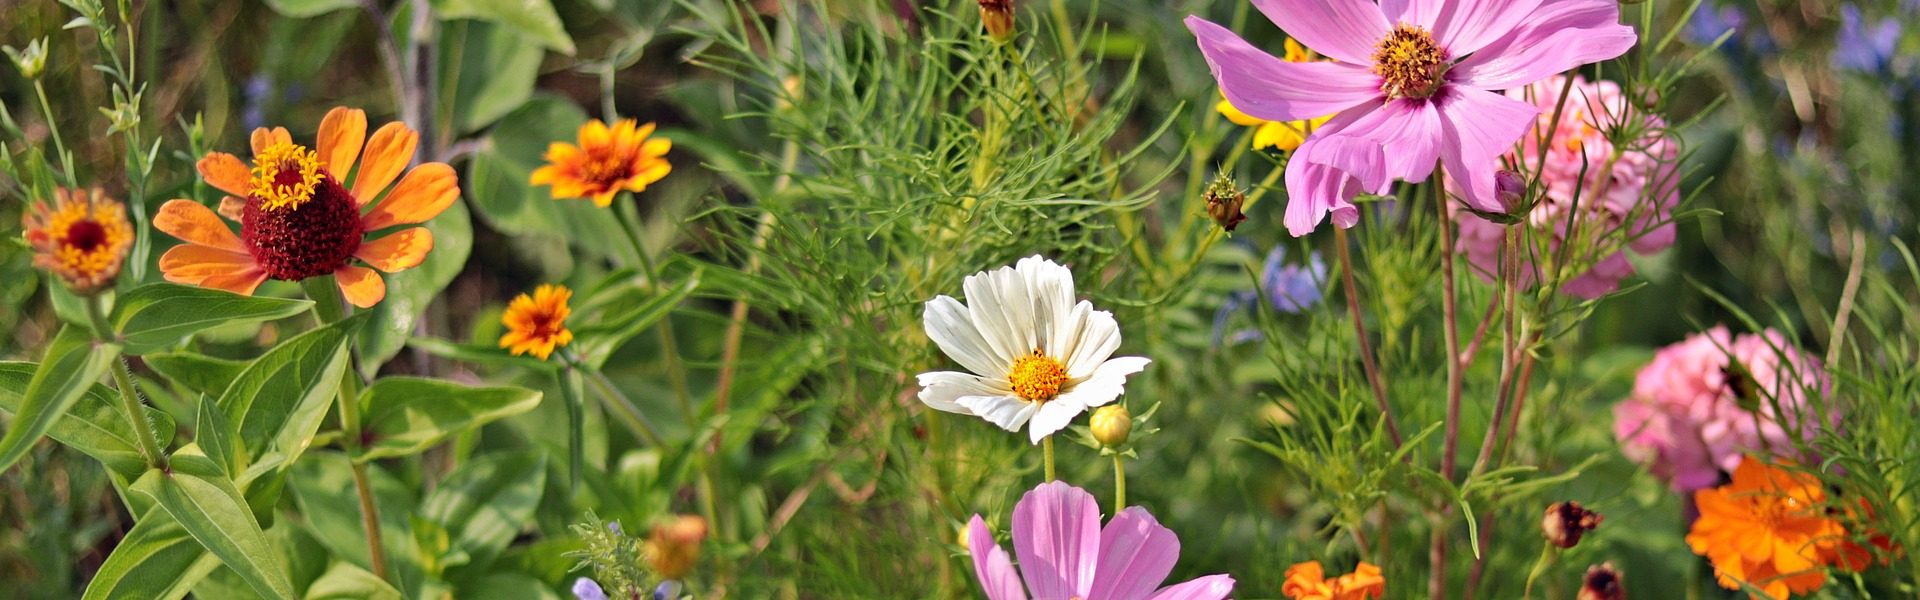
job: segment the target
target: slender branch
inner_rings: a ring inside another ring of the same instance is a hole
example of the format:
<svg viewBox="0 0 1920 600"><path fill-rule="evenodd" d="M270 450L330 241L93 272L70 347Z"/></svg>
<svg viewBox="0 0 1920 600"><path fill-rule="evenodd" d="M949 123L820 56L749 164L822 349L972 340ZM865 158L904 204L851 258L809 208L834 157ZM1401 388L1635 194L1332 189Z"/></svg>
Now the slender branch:
<svg viewBox="0 0 1920 600"><path fill-rule="evenodd" d="M1825 361L1829 368L1839 360L1854 303L1855 296L1860 285L1865 256L1865 236L1863 231L1855 229L1851 241L1851 263L1836 313L1835 319L1829 334L1829 346Z"/></svg>
<svg viewBox="0 0 1920 600"><path fill-rule="evenodd" d="M1463 387L1460 342L1457 324L1457 294L1454 267L1455 258L1452 237L1452 217L1444 187L1443 170L1436 169L1430 184L1434 206L1439 218L1439 235L1443 284L1443 330L1446 346L1447 405L1440 474L1451 481L1455 474ZM1445 513L1450 512L1450 504L1434 522L1430 551L1432 569L1429 582L1429 595L1437 600L1444 600L1446 593L1445 586L1446 540Z"/></svg>
<svg viewBox="0 0 1920 600"><path fill-rule="evenodd" d="M1385 428L1396 448L1402 444L1403 439L1390 408L1385 383L1374 357L1374 352L1362 316L1346 230L1335 226L1335 244L1338 249L1338 257L1341 267L1344 293L1346 297L1350 320L1354 327L1364 370L1376 400L1377 409L1381 412Z"/></svg>

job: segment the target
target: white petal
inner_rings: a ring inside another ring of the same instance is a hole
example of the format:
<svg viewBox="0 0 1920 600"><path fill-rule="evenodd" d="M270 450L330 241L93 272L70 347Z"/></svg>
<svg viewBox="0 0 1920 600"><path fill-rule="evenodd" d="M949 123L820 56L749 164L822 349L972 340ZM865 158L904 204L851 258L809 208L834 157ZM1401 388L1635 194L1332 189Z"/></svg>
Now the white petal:
<svg viewBox="0 0 1920 600"><path fill-rule="evenodd" d="M1086 410L1087 405L1063 395L1043 404L1028 426L1031 443L1037 444L1046 437L1067 427L1075 417Z"/></svg>
<svg viewBox="0 0 1920 600"><path fill-rule="evenodd" d="M1039 403L1029 402L1021 398L1010 396L964 396L955 401L972 413L1008 431L1016 431L1030 419L1039 408Z"/></svg>
<svg viewBox="0 0 1920 600"><path fill-rule="evenodd" d="M1090 311L1081 327L1065 361L1069 376L1075 379L1079 379L1087 377L1116 351L1121 342L1120 330L1112 314L1106 311Z"/></svg>
<svg viewBox="0 0 1920 600"><path fill-rule="evenodd" d="M1004 381L991 380L968 373L948 371L922 373L918 377L918 382L921 387L918 397L922 402L937 410L970 415L974 414L956 401L960 398L968 396L1007 396L1013 394Z"/></svg>
<svg viewBox="0 0 1920 600"><path fill-rule="evenodd" d="M970 371L987 377L1004 378L1013 359L1000 354L990 346L972 320L967 307L951 297L941 295L927 303L923 317L926 333L944 353Z"/></svg>
<svg viewBox="0 0 1920 600"><path fill-rule="evenodd" d="M1124 392L1124 385L1128 376L1142 371L1151 360L1141 357L1120 357L1104 362L1084 380L1073 382L1067 390L1053 401L1057 402L1069 399L1088 407L1102 406L1112 401Z"/></svg>
<svg viewBox="0 0 1920 600"><path fill-rule="evenodd" d="M1034 348L1032 307L1024 280L1009 266L969 276L962 284L968 300L969 314L989 344L1002 355L1010 359L1030 353Z"/></svg>
<svg viewBox="0 0 1920 600"><path fill-rule="evenodd" d="M1071 270L1036 255L1022 260L1017 264L1016 269L1025 280L1032 305L1034 318L1033 341L1046 355L1058 358L1066 357L1066 351L1059 348L1057 334L1062 322L1070 318L1074 304L1074 287Z"/></svg>

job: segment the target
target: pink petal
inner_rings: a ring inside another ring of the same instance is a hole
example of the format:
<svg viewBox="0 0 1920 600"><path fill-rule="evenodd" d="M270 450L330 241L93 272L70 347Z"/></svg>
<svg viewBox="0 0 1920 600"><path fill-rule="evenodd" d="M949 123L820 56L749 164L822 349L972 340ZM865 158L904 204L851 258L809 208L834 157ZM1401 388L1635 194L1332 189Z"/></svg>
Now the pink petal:
<svg viewBox="0 0 1920 600"><path fill-rule="evenodd" d="M1340 135L1359 137L1376 143L1386 151L1385 173L1389 178L1415 182L1427 179L1438 161L1441 143L1444 137L1436 104L1430 101L1401 99L1388 101L1379 109L1368 113L1340 132ZM1373 190L1381 194L1385 190Z"/></svg>
<svg viewBox="0 0 1920 600"><path fill-rule="evenodd" d="M1016 506L1012 521L1014 546L1028 590L1037 598L1057 598L1086 597L1093 582L1098 558L1100 527L1096 499L1086 491L1059 481L1041 484L1025 494Z"/></svg>
<svg viewBox="0 0 1920 600"><path fill-rule="evenodd" d="M1027 596L1022 588L1018 573L1011 563L1006 551L996 543L991 532L981 517L976 514L971 519L968 529L968 548L974 564L976 576L989 600L1026 600Z"/></svg>
<svg viewBox="0 0 1920 600"><path fill-rule="evenodd" d="M1153 595L1149 600L1221 600L1231 593L1235 582L1228 574L1217 574L1202 577L1166 588Z"/></svg>
<svg viewBox="0 0 1920 600"><path fill-rule="evenodd" d="M1528 127L1535 123L1539 110L1530 104L1487 91L1461 86L1450 86L1445 96L1437 96L1445 138L1440 156L1449 176L1459 183L1467 204L1476 209L1497 213L1503 210L1494 192L1493 174L1499 168L1498 157L1511 149Z"/></svg>
<svg viewBox="0 0 1920 600"><path fill-rule="evenodd" d="M1356 65L1371 65L1374 48L1390 32L1391 26L1377 5L1367 0L1253 0L1254 5L1285 33L1322 55Z"/></svg>
<svg viewBox="0 0 1920 600"><path fill-rule="evenodd" d="M1473 53L1514 30L1515 26L1535 12L1543 0L1451 0L1441 8L1433 29L1437 41L1455 60Z"/></svg>
<svg viewBox="0 0 1920 600"><path fill-rule="evenodd" d="M1114 517L1102 531L1099 565L1090 598L1101 600L1146 600L1171 571L1178 559L1180 544L1174 532L1158 523L1150 513L1139 507L1129 507Z"/></svg>
<svg viewBox="0 0 1920 600"><path fill-rule="evenodd" d="M1620 24L1618 5L1611 0L1548 0L1529 19L1511 32L1457 64L1450 73L1450 78L1461 83L1487 89L1501 89L1521 87L1582 65L1616 58L1622 55L1639 40L1632 27Z"/></svg>
<svg viewBox="0 0 1920 600"><path fill-rule="evenodd" d="M1291 236L1301 237L1311 233L1330 212L1337 227L1349 228L1358 222L1358 210L1350 201L1362 191L1361 181L1341 169L1302 158L1315 152L1322 140L1317 138L1309 140L1295 151L1293 159L1289 161L1285 177L1288 193L1288 202L1283 220Z"/></svg>
<svg viewBox="0 0 1920 600"><path fill-rule="evenodd" d="M1413 25L1432 30L1444 4L1443 0L1381 0L1380 5L1382 12L1390 22Z"/></svg>
<svg viewBox="0 0 1920 600"><path fill-rule="evenodd" d="M1189 16L1186 21L1223 92L1235 107L1249 115L1272 121L1308 120L1336 113L1381 96L1379 78L1363 67L1331 62L1290 63L1258 49L1225 28L1195 16Z"/></svg>

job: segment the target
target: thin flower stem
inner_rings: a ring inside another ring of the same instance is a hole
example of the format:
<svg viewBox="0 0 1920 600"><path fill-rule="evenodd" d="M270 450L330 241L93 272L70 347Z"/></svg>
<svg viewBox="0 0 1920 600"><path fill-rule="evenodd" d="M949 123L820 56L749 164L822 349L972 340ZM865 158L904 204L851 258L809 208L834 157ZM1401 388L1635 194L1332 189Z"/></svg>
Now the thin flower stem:
<svg viewBox="0 0 1920 600"><path fill-rule="evenodd" d="M360 508L363 530L366 536L370 566L374 575L384 581L389 581L377 501L372 489L366 462L350 461ZM337 404L343 433L342 442L351 455L356 453L362 443L362 426L359 401L361 383L357 361L350 359L337 390ZM313 312L322 325L336 323L348 316L350 311L337 290L333 276L304 279L301 284L308 297L314 301Z"/></svg>
<svg viewBox="0 0 1920 600"><path fill-rule="evenodd" d="M584 462L584 416L585 408L582 399L582 378L579 369L571 364L560 373L559 385L568 411L569 430L568 434L569 446L569 495L573 494L579 486Z"/></svg>
<svg viewBox="0 0 1920 600"><path fill-rule="evenodd" d="M1042 440L1043 450L1043 459L1045 479L1046 482L1051 482L1056 480L1054 444L1053 437L1050 435Z"/></svg>
<svg viewBox="0 0 1920 600"><path fill-rule="evenodd" d="M603 373L586 365L575 363L575 367L581 370L600 393L603 405L607 406L633 433L641 438L650 446L656 448L664 447L659 433L632 401L619 391Z"/></svg>
<svg viewBox="0 0 1920 600"><path fill-rule="evenodd" d="M1493 304L1507 306L1506 331L1502 341L1501 372L1499 395L1486 432L1471 471L1472 475L1482 474L1489 465L1494 444L1505 421L1504 415L1509 408L1513 394L1511 390L1518 353L1525 348L1519 345L1516 329L1518 320L1517 291L1520 286L1518 260L1518 230L1516 226L1507 226L1504 233L1501 257L1500 299Z"/></svg>
<svg viewBox="0 0 1920 600"><path fill-rule="evenodd" d="M34 87L47 122L48 129L62 164L62 169L70 187L78 188L77 179L72 162L72 158L65 145L56 119L46 96L42 82L37 77L34 81Z"/></svg>
<svg viewBox="0 0 1920 600"><path fill-rule="evenodd" d="M1462 397L1462 369L1459 334L1457 324L1457 297L1454 272L1454 250L1452 240L1452 220L1444 187L1443 170L1435 169L1430 185L1434 206L1439 218L1439 236L1443 284L1443 331L1447 349L1446 358L1448 393L1440 475L1451 481L1455 472ZM1431 569L1428 595L1439 600L1445 599L1446 559L1447 552L1445 518L1452 505L1448 505L1442 509L1442 516L1434 520L1430 552Z"/></svg>
<svg viewBox="0 0 1920 600"><path fill-rule="evenodd" d="M657 329L659 334L665 368L679 406L690 428L697 428L699 418L693 407L690 393L681 362L670 314L660 320ZM665 289L658 267L646 250L640 236L640 224L630 195L621 199L619 208L615 211L622 222L622 228L634 246L650 287L657 292Z"/></svg>
<svg viewBox="0 0 1920 600"><path fill-rule="evenodd" d="M1402 444L1403 440L1388 402L1387 390L1381 373L1375 361L1373 349L1363 321L1346 230L1335 226L1335 245L1337 246L1343 281L1343 289L1346 297L1350 320L1354 327L1364 370L1376 400L1377 409L1381 412L1383 421L1390 438L1396 448Z"/></svg>
<svg viewBox="0 0 1920 600"><path fill-rule="evenodd" d="M168 461L150 421L146 418L136 385L131 379L125 357L116 353L115 364L111 369L124 414L134 429L140 452L150 468L167 470ZM96 295L87 299L86 309L94 330L94 339L100 341L112 340L112 330L107 321L104 297Z"/></svg>
<svg viewBox="0 0 1920 600"><path fill-rule="evenodd" d="M1859 287L1866 253L1864 232L1856 229L1853 233L1849 251L1852 255L1850 268L1844 283L1835 318L1830 330L1828 344L1828 352L1825 358L1825 364L1831 366L1840 359L1856 293Z"/></svg>
<svg viewBox="0 0 1920 600"><path fill-rule="evenodd" d="M1114 511L1116 515L1126 507L1126 476L1123 455L1114 452L1113 458L1115 477L1115 490Z"/></svg>

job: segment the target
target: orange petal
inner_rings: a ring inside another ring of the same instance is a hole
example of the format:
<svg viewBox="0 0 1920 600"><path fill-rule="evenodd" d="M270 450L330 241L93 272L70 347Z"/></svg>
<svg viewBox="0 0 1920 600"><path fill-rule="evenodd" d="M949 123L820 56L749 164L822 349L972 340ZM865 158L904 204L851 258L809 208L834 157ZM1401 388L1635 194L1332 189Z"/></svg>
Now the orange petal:
<svg viewBox="0 0 1920 600"><path fill-rule="evenodd" d="M663 155L669 152L672 144L670 139L665 138L656 138L647 140L642 146L642 154L647 156L656 157Z"/></svg>
<svg viewBox="0 0 1920 600"><path fill-rule="evenodd" d="M232 195L244 197L251 193L251 174L246 164L232 154L213 152L199 160L196 166L203 179L215 188Z"/></svg>
<svg viewBox="0 0 1920 600"><path fill-rule="evenodd" d="M267 273L258 269L249 271L231 272L210 276L198 284L203 287L223 290L242 295L252 295L259 285L267 279Z"/></svg>
<svg viewBox="0 0 1920 600"><path fill-rule="evenodd" d="M278 143L291 143L290 133L283 127L276 127L270 130L264 127L253 130L251 137L251 148L256 155L260 154L267 148Z"/></svg>
<svg viewBox="0 0 1920 600"><path fill-rule="evenodd" d="M585 123L579 132L579 139L581 148L591 148L604 147L610 143L612 135L611 131L604 122L596 119Z"/></svg>
<svg viewBox="0 0 1920 600"><path fill-rule="evenodd" d="M421 264L433 247L433 237L430 231L423 227L414 227L374 240L363 242L354 255L380 271L391 273L412 268Z"/></svg>
<svg viewBox="0 0 1920 600"><path fill-rule="evenodd" d="M401 173L411 161L418 141L418 134L400 122L392 122L382 127L373 134L366 146L359 174L355 176L352 192L362 206L371 201Z"/></svg>
<svg viewBox="0 0 1920 600"><path fill-rule="evenodd" d="M211 278L230 275L241 272L261 272L255 260L250 254L230 252L225 250L192 244L182 244L169 249L159 260L158 265L167 280L177 283L199 285Z"/></svg>
<svg viewBox="0 0 1920 600"><path fill-rule="evenodd" d="M383 279L374 270L363 267L347 266L336 271L335 275L338 285L348 301L358 308L370 308L382 300L386 289Z"/></svg>
<svg viewBox="0 0 1920 600"><path fill-rule="evenodd" d="M231 221L240 222L244 218L245 200L232 196L227 196L222 199L217 211L222 216Z"/></svg>
<svg viewBox="0 0 1920 600"><path fill-rule="evenodd" d="M396 225L422 223L433 218L449 207L459 196L457 176L451 167L443 163L427 163L415 168L396 186L390 194L362 218L366 230L373 231Z"/></svg>
<svg viewBox="0 0 1920 600"><path fill-rule="evenodd" d="M173 199L164 204L153 219L154 227L185 242L242 254L249 254L249 250L213 211L193 201L184 199Z"/></svg>
<svg viewBox="0 0 1920 600"><path fill-rule="evenodd" d="M316 139L317 151L324 167L338 179L344 179L350 172L359 155L366 140L367 123L364 110L335 107L323 118Z"/></svg>

